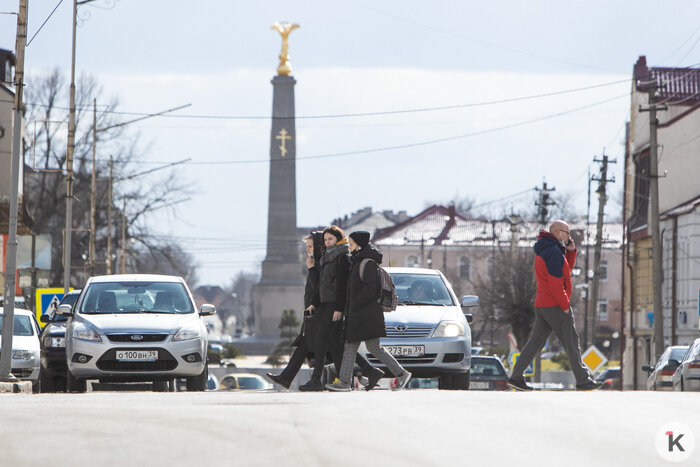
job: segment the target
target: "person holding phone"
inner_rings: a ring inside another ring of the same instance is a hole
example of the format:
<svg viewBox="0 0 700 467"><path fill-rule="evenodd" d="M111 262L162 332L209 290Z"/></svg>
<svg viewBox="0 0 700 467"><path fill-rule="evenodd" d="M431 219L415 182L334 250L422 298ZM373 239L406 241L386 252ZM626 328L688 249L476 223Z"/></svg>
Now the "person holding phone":
<svg viewBox="0 0 700 467"><path fill-rule="evenodd" d="M595 382L581 360L581 355L579 337L575 328L571 296L572 291L571 270L575 263L577 251L575 243L571 236L568 224L560 219L550 224L549 231L541 230L534 246L535 254L535 270L537 282L537 289L535 301L535 322L530 336L513 368L508 384L513 389L524 391L533 389L525 383L523 372L530 364L538 351L542 349L551 333L554 332L565 347L571 369L576 379L576 389L581 390L589 390L602 388L602 383Z"/></svg>

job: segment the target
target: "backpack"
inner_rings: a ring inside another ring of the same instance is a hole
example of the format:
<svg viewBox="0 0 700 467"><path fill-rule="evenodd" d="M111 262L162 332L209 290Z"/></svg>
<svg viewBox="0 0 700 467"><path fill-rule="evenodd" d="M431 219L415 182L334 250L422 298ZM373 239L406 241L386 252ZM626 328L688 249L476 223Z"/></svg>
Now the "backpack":
<svg viewBox="0 0 700 467"><path fill-rule="evenodd" d="M388 272L378 264L375 262L377 266L380 283L380 291L377 300L383 312L391 312L395 310L398 302L398 298L393 280ZM359 273L361 282L363 279L363 273L367 263L374 260L367 258L360 263L360 268Z"/></svg>

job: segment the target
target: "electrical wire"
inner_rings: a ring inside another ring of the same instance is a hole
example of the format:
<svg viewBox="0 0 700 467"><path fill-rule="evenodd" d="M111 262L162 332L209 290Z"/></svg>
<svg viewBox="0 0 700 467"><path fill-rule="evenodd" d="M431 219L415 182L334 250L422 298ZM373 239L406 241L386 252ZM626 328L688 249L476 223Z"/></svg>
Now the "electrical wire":
<svg viewBox="0 0 700 467"><path fill-rule="evenodd" d="M57 4L51 12L38 29L26 45L26 47L29 47L31 43L38 34L53 15L60 5L62 4L63 0L59 0L58 4Z"/></svg>
<svg viewBox="0 0 700 467"><path fill-rule="evenodd" d="M400 145L382 147L369 149L326 154L288 159L280 159L274 162L295 161L300 161L341 157L353 155L365 154L417 147L442 143L495 132L518 127L562 116L581 110L597 106L628 96L629 94L625 93L614 97L583 106L511 124L449 137L435 139ZM252 160L224 161L213 161L191 162L190 165L229 165L248 164L269 163L271 160L250 159Z"/></svg>
<svg viewBox="0 0 700 467"><path fill-rule="evenodd" d="M630 82L630 79L620 80L582 87L524 96L488 101L441 106L371 112L336 114L294 116L295 120L313 119L352 118L415 113L449 110L494 105L543 98L600 88ZM256 120L289 119L285 117L224 115L185 114L183 115L162 115L163 118L194 119L231 120ZM102 113L132 116L153 115L148 113L121 111L112 111L106 110ZM45 108L49 105L38 103L27 103L31 105ZM52 107L59 110L68 110L68 108L57 106ZM91 110L91 108L75 107L80 110Z"/></svg>

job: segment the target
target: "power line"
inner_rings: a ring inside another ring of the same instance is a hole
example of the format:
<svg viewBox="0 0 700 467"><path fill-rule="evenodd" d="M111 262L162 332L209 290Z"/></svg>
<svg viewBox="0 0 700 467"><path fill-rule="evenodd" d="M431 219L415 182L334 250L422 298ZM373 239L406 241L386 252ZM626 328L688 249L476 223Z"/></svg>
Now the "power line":
<svg viewBox="0 0 700 467"><path fill-rule="evenodd" d="M26 46L28 47L34 39L53 15L63 1L64 0L59 0L58 4L57 4L48 16L44 21L39 28L34 34L27 44Z"/></svg>
<svg viewBox="0 0 700 467"><path fill-rule="evenodd" d="M382 147L362 150L316 155L317 156L299 157L291 160L308 160L341 157L352 155L364 154L417 147L452 141L495 132L518 127L554 118L585 109L593 107L628 96L628 93L583 106L552 114L499 127L492 128L449 137L441 138L419 142L400 145ZM251 160L227 161L214 161L192 162L191 165L230 165L243 164L268 163L270 160L253 159Z"/></svg>
<svg viewBox="0 0 700 467"><path fill-rule="evenodd" d="M449 110L502 104L555 96L599 88L630 82L630 78L616 81L552 92L481 102L419 108L369 112L336 114L318 115L308 115L296 116L295 120L334 118L349 118L403 114ZM164 118L195 119L230 120L267 120L275 118L270 116L253 116L219 115L192 114L188 115L163 115ZM102 113L133 116L152 115L147 113L106 110ZM39 103L28 103L38 107L48 107L48 105ZM56 109L63 110L69 110L59 106L52 106ZM80 110L92 110L89 108L76 108Z"/></svg>

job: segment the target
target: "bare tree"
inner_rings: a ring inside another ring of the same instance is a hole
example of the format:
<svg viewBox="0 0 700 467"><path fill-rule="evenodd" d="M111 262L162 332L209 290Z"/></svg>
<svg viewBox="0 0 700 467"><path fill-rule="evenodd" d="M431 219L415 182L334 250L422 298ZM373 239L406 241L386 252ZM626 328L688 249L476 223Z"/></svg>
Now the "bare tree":
<svg viewBox="0 0 700 467"><path fill-rule="evenodd" d="M73 283L80 281L79 274L87 258L89 236L91 191L93 98L100 103L97 112L97 129L105 129L98 133L96 168L98 182L96 196L96 261L98 273L104 273L107 250L108 205L113 202L112 249L116 250L122 208L125 203L126 237L134 240L152 255L149 261L131 262L154 269L153 261L163 262L166 271L173 252L179 248L170 241L158 241L148 236L152 227L148 223L150 213L157 209L175 205L189 193L185 179L175 177L173 172L150 179L147 184L134 175L145 170L138 161L148 149L141 143L138 133L128 132L127 126L117 126L125 120L117 111L119 101L115 98L105 100L103 90L93 77L81 76L76 86L76 131L74 161L73 242L71 264L74 269L71 275ZM61 284L63 275L62 249L65 215L66 136L67 132L68 108L60 104L68 101L66 80L57 69L43 75L31 77L27 80L25 116L30 137L27 165L32 169L27 171L25 189L27 207L33 221L33 232L52 235L52 268L50 279L52 284ZM114 184L113 199L108 199L109 158L110 154L114 161L114 180L130 180ZM181 262L192 260L188 256L180 255L177 270L185 269Z"/></svg>

